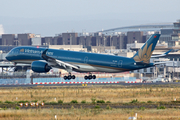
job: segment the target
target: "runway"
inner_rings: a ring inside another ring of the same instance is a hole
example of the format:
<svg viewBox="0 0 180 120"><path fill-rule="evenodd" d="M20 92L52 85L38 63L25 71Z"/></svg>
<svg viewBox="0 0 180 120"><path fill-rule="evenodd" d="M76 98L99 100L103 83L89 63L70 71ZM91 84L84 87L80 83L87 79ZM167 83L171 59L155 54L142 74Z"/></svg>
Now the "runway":
<svg viewBox="0 0 180 120"><path fill-rule="evenodd" d="M107 87L112 86L119 86L117 85L122 86L132 86L147 85L172 85L170 84L175 85L180 85L180 82L166 82L164 83L99 83L101 84L95 83L79 84L29 84L13 85L0 85L0 88L7 87L5 88L20 87L84 87L99 86L109 86Z"/></svg>

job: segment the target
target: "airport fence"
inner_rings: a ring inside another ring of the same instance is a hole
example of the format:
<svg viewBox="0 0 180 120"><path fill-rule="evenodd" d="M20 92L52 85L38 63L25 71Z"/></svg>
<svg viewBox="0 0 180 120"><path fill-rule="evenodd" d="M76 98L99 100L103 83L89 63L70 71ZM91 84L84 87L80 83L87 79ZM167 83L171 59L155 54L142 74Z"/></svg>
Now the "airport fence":
<svg viewBox="0 0 180 120"><path fill-rule="evenodd" d="M137 80L136 79L135 77L118 77L112 78L114 77L110 78L99 78L88 80L84 80L84 78L82 77L76 77L76 79L66 80L63 79L65 78L16 78L4 79L0 79L0 85L10 85L31 84L47 83L56 83L60 82L65 83L85 83L83 82L90 83L116 83L128 81L132 82Z"/></svg>
<svg viewBox="0 0 180 120"><path fill-rule="evenodd" d="M109 78L99 78L88 80L84 80L84 78L82 77L77 77L79 78L69 80L65 80L62 78L35 78L33 79L33 83L40 83L55 82L80 82L78 83L85 82L116 82L131 81L136 81L136 78L134 77L123 77Z"/></svg>
<svg viewBox="0 0 180 120"><path fill-rule="evenodd" d="M13 78L15 79L11 78L13 79L0 79L0 85L11 85L24 84L31 84L31 78Z"/></svg>

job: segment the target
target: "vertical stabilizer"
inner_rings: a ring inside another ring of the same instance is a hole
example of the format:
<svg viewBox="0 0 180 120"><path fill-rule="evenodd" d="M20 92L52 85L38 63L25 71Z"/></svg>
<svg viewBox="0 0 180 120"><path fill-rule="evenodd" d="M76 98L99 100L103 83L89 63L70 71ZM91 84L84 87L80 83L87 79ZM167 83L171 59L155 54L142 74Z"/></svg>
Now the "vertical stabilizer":
<svg viewBox="0 0 180 120"><path fill-rule="evenodd" d="M132 57L136 62L140 62L149 63L149 61L154 50L156 46L158 39L159 41L160 34L153 34L146 42L141 48L142 49L139 49L137 53Z"/></svg>

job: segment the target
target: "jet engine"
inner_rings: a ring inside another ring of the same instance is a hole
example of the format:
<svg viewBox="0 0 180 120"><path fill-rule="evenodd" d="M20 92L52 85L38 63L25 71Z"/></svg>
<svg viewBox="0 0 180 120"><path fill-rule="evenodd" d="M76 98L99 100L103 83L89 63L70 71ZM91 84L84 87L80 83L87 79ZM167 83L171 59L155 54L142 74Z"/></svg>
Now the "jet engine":
<svg viewBox="0 0 180 120"><path fill-rule="evenodd" d="M32 61L31 68L34 72L42 73L47 72L50 72L48 71L52 68L45 62L39 61L34 61L33 63Z"/></svg>

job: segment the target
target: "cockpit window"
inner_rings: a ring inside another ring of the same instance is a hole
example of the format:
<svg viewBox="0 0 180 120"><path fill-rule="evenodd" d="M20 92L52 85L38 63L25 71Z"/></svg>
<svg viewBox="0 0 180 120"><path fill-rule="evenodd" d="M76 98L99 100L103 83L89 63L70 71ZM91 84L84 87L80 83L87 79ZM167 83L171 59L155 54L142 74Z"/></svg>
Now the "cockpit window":
<svg viewBox="0 0 180 120"><path fill-rule="evenodd" d="M9 53L9 54L13 54L14 52L12 49Z"/></svg>
<svg viewBox="0 0 180 120"><path fill-rule="evenodd" d="M9 55L14 54L14 50L12 49L9 53Z"/></svg>

